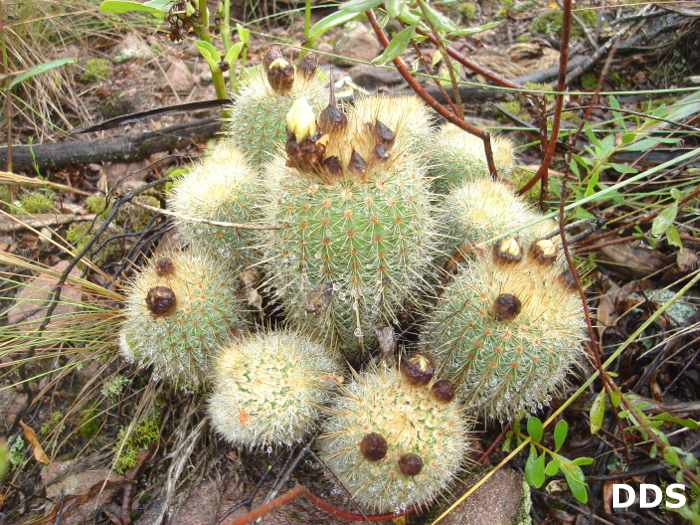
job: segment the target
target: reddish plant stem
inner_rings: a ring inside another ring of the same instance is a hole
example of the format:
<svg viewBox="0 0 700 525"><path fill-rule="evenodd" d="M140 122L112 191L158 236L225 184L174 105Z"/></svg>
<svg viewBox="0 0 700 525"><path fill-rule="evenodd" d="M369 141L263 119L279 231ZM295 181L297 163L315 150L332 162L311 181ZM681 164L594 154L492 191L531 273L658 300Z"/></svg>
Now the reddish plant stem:
<svg viewBox="0 0 700 525"><path fill-rule="evenodd" d="M570 37L571 19L571 10L572 4L571 0L563 0L563 7L562 32L560 57L555 108L553 119L552 128L547 149L543 160L537 172L529 182L518 191L518 195L523 195L533 187L537 182L541 180L541 195L545 193L548 182L548 170L552 160L556 147L564 101L564 91L566 88L566 79L568 63L568 52Z"/></svg>
<svg viewBox="0 0 700 525"><path fill-rule="evenodd" d="M498 445L504 438L506 434L511 427L511 423L509 421L503 428L501 432L491 444L478 458L475 463L477 465L481 464L495 449Z"/></svg>
<svg viewBox="0 0 700 525"><path fill-rule="evenodd" d="M433 109L447 120L462 129L482 139L484 143L486 157L490 173L493 179L497 180L498 176L493 156L490 138L490 133L475 127L467 123L462 119L448 110L433 98L415 79L408 70L401 59L398 57L392 60L397 70L415 93L419 96ZM376 35L385 49L389 46L389 41L383 30L380 26L374 13L371 9L365 12L374 30Z"/></svg>
<svg viewBox="0 0 700 525"><path fill-rule="evenodd" d="M521 90L525 90L525 87L510 80L482 66L453 48L447 44L444 48L448 55L462 65L470 69L483 76L489 80L505 87ZM540 138L541 142L540 146L542 159L547 148L548 141L547 137L546 116L546 105L544 95L540 94L533 94L525 92L525 95L533 99L539 107ZM417 28L416 32L422 36L426 37L432 44L439 47L440 43L434 36L429 33Z"/></svg>
<svg viewBox="0 0 700 525"><path fill-rule="evenodd" d="M363 521L366 519L370 521L378 521L389 520L406 514L412 511L413 508L406 509L396 513L390 513L378 515L372 515L364 516L343 511L328 504L310 492L306 486L302 485L298 485L286 493L259 507L241 516L232 519L221 524L222 525L245 525L291 502L301 495L321 509L333 515L346 519L357 521Z"/></svg>

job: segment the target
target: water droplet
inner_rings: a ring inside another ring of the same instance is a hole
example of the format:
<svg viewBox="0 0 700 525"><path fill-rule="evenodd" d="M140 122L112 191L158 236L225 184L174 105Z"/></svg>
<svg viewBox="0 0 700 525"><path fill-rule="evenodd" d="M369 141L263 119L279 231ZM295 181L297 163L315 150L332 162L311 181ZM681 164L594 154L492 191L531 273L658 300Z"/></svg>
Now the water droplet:
<svg viewBox="0 0 700 525"><path fill-rule="evenodd" d="M360 336L361 338L363 334L361 329L360 328L356 328L354 331L354 335L359 338Z"/></svg>

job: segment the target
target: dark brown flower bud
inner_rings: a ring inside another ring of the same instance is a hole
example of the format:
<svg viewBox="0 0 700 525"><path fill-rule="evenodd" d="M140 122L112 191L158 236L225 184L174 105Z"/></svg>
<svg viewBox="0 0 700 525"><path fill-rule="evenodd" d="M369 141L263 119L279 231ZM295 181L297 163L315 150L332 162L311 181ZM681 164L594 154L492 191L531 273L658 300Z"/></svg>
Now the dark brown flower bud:
<svg viewBox="0 0 700 525"><path fill-rule="evenodd" d="M222 72L225 72L229 70L230 68L230 64L228 61L224 60L217 62L217 65Z"/></svg>
<svg viewBox="0 0 700 525"><path fill-rule="evenodd" d="M351 155L348 168L350 172L358 174L364 174L366 170L368 165L366 161L354 150Z"/></svg>
<svg viewBox="0 0 700 525"><path fill-rule="evenodd" d="M557 257L557 247L555 243L547 239L539 239L532 243L530 247L530 255L541 263L549 265L555 261Z"/></svg>
<svg viewBox="0 0 700 525"><path fill-rule="evenodd" d="M401 362L401 370L404 377L408 383L414 386L422 386L427 385L435 374L435 365L431 358L422 353L416 353Z"/></svg>
<svg viewBox="0 0 700 525"><path fill-rule="evenodd" d="M431 390L431 394L433 398L438 402L442 404L447 404L451 402L455 397L455 389L454 385L451 381L447 380L439 380L432 385Z"/></svg>
<svg viewBox="0 0 700 525"><path fill-rule="evenodd" d="M284 57L280 47L278 46L272 46L264 56L263 59L263 66L265 71L267 71L273 62L278 59L284 59Z"/></svg>
<svg viewBox="0 0 700 525"><path fill-rule="evenodd" d="M296 65L299 71L305 79L311 79L315 74L317 70L317 63L307 55Z"/></svg>
<svg viewBox="0 0 700 525"><path fill-rule="evenodd" d="M494 302L495 321L502 322L509 321L516 318L520 314L522 305L520 300L515 295L507 293L498 295Z"/></svg>
<svg viewBox="0 0 700 525"><path fill-rule="evenodd" d="M384 142L380 142L376 144L376 145L373 151L374 156L380 161L385 161L390 157L390 153L387 147Z"/></svg>
<svg viewBox="0 0 700 525"><path fill-rule="evenodd" d="M342 110L338 107L329 105L323 111L320 116L319 126L325 133L332 133L338 131L342 131L347 125L347 118Z"/></svg>
<svg viewBox="0 0 700 525"><path fill-rule="evenodd" d="M396 137L394 132L387 126L377 119L373 130L376 140L385 144L389 149L393 144Z"/></svg>
<svg viewBox="0 0 700 525"><path fill-rule="evenodd" d="M279 58L272 62L266 71L268 82L274 91L281 95L285 95L290 92L294 84L295 71L293 66L283 58Z"/></svg>
<svg viewBox="0 0 700 525"><path fill-rule="evenodd" d="M387 441L380 433L373 432L364 436L360 443L360 450L364 458L370 461L377 461L382 459L386 456L388 448Z"/></svg>
<svg viewBox="0 0 700 525"><path fill-rule="evenodd" d="M177 305L177 300L174 291L165 286L157 286L148 290L145 301L148 309L154 315L164 315L172 313L175 309Z"/></svg>
<svg viewBox="0 0 700 525"><path fill-rule="evenodd" d="M402 455L398 462L399 468L404 475L409 476L414 476L418 475L421 471L423 466L423 462L422 458L418 454L412 453L409 453Z"/></svg>
<svg viewBox="0 0 700 525"><path fill-rule="evenodd" d="M319 136L317 132L313 137L305 136L300 143L296 141L294 134L288 131L288 138L285 147L288 157L287 165L295 167L303 172L310 173L316 173L320 171L321 166L325 153L328 139L328 135Z"/></svg>
<svg viewBox="0 0 700 525"><path fill-rule="evenodd" d="M317 316L325 312L330 304L333 297L333 282L329 279L324 280L326 281L319 282L317 286L312 290L307 299L306 312L311 314Z"/></svg>
<svg viewBox="0 0 700 525"><path fill-rule="evenodd" d="M340 177L343 173L343 168L340 159L336 156L333 155L324 159L321 164L322 170L327 174L333 177Z"/></svg>
<svg viewBox="0 0 700 525"><path fill-rule="evenodd" d="M159 258L155 264L155 270L158 275L162 277L168 277L173 274L174 270L174 266L173 262L170 258L162 257L164 258Z"/></svg>
<svg viewBox="0 0 700 525"><path fill-rule="evenodd" d="M517 262L521 260L523 256L523 250L517 238L513 237L507 237L498 241L495 247L494 255L497 261L509 263Z"/></svg>

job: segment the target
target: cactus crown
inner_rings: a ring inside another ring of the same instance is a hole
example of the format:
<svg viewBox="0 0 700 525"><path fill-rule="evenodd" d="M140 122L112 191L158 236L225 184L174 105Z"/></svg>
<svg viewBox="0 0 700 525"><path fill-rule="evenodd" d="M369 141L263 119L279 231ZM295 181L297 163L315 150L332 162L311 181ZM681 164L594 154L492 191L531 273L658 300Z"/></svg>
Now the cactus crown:
<svg viewBox="0 0 700 525"><path fill-rule="evenodd" d="M430 120L425 106L417 98L405 96L387 97L368 97L357 102L347 114L336 106L331 92L330 103L318 118L304 98L298 99L287 116L287 136L286 151L288 155L288 165L295 167L299 172L330 184L340 179L348 179L361 183L366 182L368 174L389 172L398 163L404 161L419 137L425 134Z"/></svg>

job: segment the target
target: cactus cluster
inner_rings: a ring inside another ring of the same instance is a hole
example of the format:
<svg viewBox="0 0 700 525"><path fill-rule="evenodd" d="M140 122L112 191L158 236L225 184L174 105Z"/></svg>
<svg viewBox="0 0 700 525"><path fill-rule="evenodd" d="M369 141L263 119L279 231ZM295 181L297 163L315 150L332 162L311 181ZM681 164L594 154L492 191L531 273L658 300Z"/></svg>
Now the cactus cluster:
<svg viewBox="0 0 700 525"><path fill-rule="evenodd" d="M256 217L256 211L258 204L259 186L256 175L245 158L234 144L225 144L215 149L205 160L186 173L175 182L171 196L168 201L168 207L179 215L175 220L179 235L188 243L199 245L215 252L223 259L232 259L234 266L243 266L254 260L255 255L253 249L255 238L250 230L237 229L193 221L189 219L202 219L219 222L251 223Z"/></svg>
<svg viewBox="0 0 700 525"><path fill-rule="evenodd" d="M571 286L569 270L561 262L556 243L548 240L538 240L524 246L514 237L505 237L489 252L478 256L451 281L439 299L424 334L424 343L432 349L441 365L440 377L454 381L461 396L468 402L474 403L483 415L503 420L515 418L520 410L535 410L548 403L551 393L563 383L564 377L581 356L580 342L584 335L583 311L579 295Z"/></svg>
<svg viewBox="0 0 700 525"><path fill-rule="evenodd" d="M207 378L210 357L221 343L247 324L246 311L230 284L232 280L229 268L209 252L194 247L186 251L173 250L158 255L150 260L127 286L124 319L120 334L120 346L123 357L143 367L152 367L153 379L166 377L181 385L197 385Z"/></svg>
<svg viewBox="0 0 700 525"><path fill-rule="evenodd" d="M323 329L332 341L338 340L349 358L359 358L365 346L375 343L374 328L390 324L404 301L423 284L422 278L429 273L437 239L425 166L420 155L413 151L428 129L429 119L426 107L411 97L372 97L360 101L346 113L332 104L317 116L303 99L296 104L288 118L289 135L287 143L288 159L277 159L269 165L266 182L269 200L264 213L266 222L283 225L282 229L267 231L261 245L269 285L276 290L290 319Z"/></svg>
<svg viewBox="0 0 700 525"><path fill-rule="evenodd" d="M470 442L469 423L462 406L455 401L452 384L448 381L433 381L434 365L426 356L415 355L402 363L401 371L388 364L372 367L357 376L335 398L321 438L321 458L337 478L363 508L375 513L381 513L404 510L412 506L426 506L443 493L461 471Z"/></svg>
<svg viewBox="0 0 700 525"><path fill-rule="evenodd" d="M414 96L358 97L353 104L340 105L306 61L293 66L274 48L265 57L262 73L248 77L229 115L225 142L177 181L167 205L176 213L178 234L190 247L155 256L129 285L120 340L123 354L143 367L152 366L154 378L169 377L181 386L204 384L210 388L207 413L218 434L236 447L255 448L293 444L320 427L320 455L335 477L367 512L388 512L412 506L426 507L448 488L464 468L469 447L471 417L477 414L502 420L516 418L520 410L540 407L579 359L583 324L579 297L568 282L553 221L523 227L542 218L504 181L491 180L480 141L448 126L435 133L427 106ZM394 330L403 309L416 308L420 349L396 365ZM512 143L506 139L494 140L497 170L506 176L514 164ZM441 262L463 245L475 248L453 275L440 274ZM278 307L281 315L263 319L269 326L250 326L240 293L263 314ZM259 229L249 230L205 223L201 221L256 223ZM341 386L348 362L358 370ZM383 357L378 363L368 358L380 345ZM501 239L492 247L483 246L493 238Z"/></svg>
<svg viewBox="0 0 700 525"><path fill-rule="evenodd" d="M344 370L339 355L324 345L297 333L285 331L255 334L232 342L222 348L216 356L212 368L213 391L209 401L208 410L213 426L221 436L233 444L248 447L294 444L315 427L320 415L320 406L329 399L332 387L341 379Z"/></svg>
<svg viewBox="0 0 700 525"><path fill-rule="evenodd" d="M250 73L241 86L235 104L226 109L229 116L224 120L225 128L225 140L234 143L250 160L254 168L262 170L264 166L273 156L277 144L286 142L286 116L294 102L303 95L316 110L323 109L328 99L329 93L326 83L312 62L307 59L295 65L285 60L279 48L274 46L265 56L262 68Z"/></svg>
<svg viewBox="0 0 700 525"><path fill-rule="evenodd" d="M466 183L480 179L490 178L490 175L484 150L484 143L479 137L466 133L452 124L447 123L440 128L433 140L431 156L432 160L431 175L435 178L434 187L435 192L441 194L447 194ZM500 135L492 139L492 149L495 166L500 177L507 179L513 170L515 146L511 140L506 137Z"/></svg>

